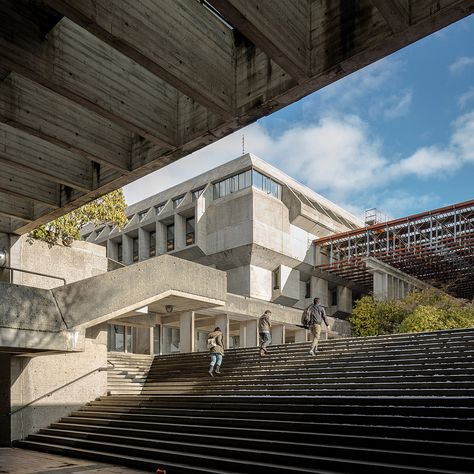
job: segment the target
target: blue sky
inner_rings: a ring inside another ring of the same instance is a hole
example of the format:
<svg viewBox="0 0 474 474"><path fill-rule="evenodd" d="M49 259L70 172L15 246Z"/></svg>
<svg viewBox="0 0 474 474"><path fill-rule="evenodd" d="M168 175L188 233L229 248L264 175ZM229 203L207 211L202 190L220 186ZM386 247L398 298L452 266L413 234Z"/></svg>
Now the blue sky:
<svg viewBox="0 0 474 474"><path fill-rule="evenodd" d="M389 217L394 218L467 200L474 199L474 15L466 18L283 109L171 165L125 187L126 203L131 204L239 156L242 150L242 134L245 135L246 150L280 168L291 176L360 217L367 208L376 207Z"/></svg>

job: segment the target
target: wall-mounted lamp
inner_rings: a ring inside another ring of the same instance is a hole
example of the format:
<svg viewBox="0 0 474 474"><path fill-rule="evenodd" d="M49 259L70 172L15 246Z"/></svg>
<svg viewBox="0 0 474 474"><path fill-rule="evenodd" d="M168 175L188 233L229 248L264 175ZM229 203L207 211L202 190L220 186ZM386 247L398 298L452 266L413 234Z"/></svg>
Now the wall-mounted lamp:
<svg viewBox="0 0 474 474"><path fill-rule="evenodd" d="M0 267L2 267L6 265L7 257L7 253L5 249L1 249L0 247Z"/></svg>
<svg viewBox="0 0 474 474"><path fill-rule="evenodd" d="M167 313L172 313L174 308L173 309L173 305L165 305L165 309Z"/></svg>

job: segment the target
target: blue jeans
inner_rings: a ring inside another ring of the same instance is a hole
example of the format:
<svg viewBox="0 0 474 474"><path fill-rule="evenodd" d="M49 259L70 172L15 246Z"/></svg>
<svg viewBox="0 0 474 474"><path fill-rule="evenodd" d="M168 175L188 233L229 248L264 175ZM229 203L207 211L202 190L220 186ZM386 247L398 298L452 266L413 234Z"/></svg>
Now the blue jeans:
<svg viewBox="0 0 474 474"><path fill-rule="evenodd" d="M271 333L267 332L261 332L259 333L260 341L260 348L264 350L266 350L266 347L271 344L272 340L271 337Z"/></svg>
<svg viewBox="0 0 474 474"><path fill-rule="evenodd" d="M216 364L220 366L222 364L222 360L223 358L222 354L213 352L215 353L213 353L210 354L211 358L211 362L210 364L212 368L215 364Z"/></svg>

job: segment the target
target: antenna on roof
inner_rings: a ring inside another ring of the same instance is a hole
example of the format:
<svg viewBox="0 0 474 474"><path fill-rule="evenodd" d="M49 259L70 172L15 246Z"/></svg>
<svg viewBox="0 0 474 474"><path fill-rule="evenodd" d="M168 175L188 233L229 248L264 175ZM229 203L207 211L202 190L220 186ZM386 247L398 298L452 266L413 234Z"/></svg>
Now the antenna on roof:
<svg viewBox="0 0 474 474"><path fill-rule="evenodd" d="M246 135L242 134L242 155L246 154L245 153L245 136Z"/></svg>

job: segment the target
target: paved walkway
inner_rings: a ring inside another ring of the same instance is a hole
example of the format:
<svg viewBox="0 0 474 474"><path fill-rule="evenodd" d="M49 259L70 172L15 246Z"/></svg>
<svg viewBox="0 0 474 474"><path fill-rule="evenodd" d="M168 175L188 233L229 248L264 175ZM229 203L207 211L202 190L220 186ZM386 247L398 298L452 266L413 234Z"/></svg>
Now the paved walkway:
<svg viewBox="0 0 474 474"><path fill-rule="evenodd" d="M84 460L22 449L12 448L0 448L0 474L90 474L94 473L105 474L143 474L147 471L143 471L92 461Z"/></svg>

